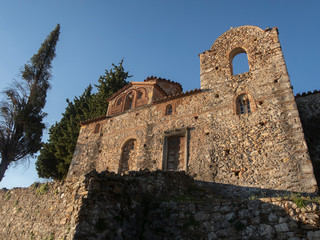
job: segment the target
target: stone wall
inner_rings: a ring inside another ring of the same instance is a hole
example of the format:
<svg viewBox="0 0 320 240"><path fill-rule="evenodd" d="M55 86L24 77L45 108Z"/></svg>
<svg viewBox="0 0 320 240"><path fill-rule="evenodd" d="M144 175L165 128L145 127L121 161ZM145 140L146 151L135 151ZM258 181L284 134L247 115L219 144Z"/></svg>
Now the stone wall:
<svg viewBox="0 0 320 240"><path fill-rule="evenodd" d="M82 197L87 193L83 184L75 182L64 184L59 183L37 184L32 185L28 188L15 188L11 190L3 189L0 190L0 239L22 240L67 239L73 239L77 220L77 216L82 204Z"/></svg>
<svg viewBox="0 0 320 240"><path fill-rule="evenodd" d="M150 173L140 172L135 172L122 177L106 172L99 174L91 172L88 198L84 202L83 209L79 215L81 221L75 234L75 239L180 239L275 239L289 239L293 240L304 239L315 239L320 236L319 205L314 203L306 203L306 207L300 208L294 202L275 197L252 200L221 200L219 196L196 185L190 177L181 172L164 172L159 171Z"/></svg>
<svg viewBox="0 0 320 240"><path fill-rule="evenodd" d="M54 183L48 184L48 190L44 191L40 187L36 189L32 186L26 189L0 190L0 239L77 239L147 239L173 239L186 240L197 239L201 240L224 239L276 239L304 240L320 239L319 205L305 198L295 196L294 201L279 197L261 198L252 195L250 200L223 200L221 196L197 185L190 176L186 175L182 172L150 172L144 171L131 173L123 176L108 172L99 173L92 171L79 182L68 182L64 184Z"/></svg>
<svg viewBox="0 0 320 240"><path fill-rule="evenodd" d="M314 168L314 172L319 186L320 186L320 123L320 95L319 91L314 91L313 93L309 92L308 93L298 94L296 97L296 101L300 115L308 147L309 151L313 164Z"/></svg>

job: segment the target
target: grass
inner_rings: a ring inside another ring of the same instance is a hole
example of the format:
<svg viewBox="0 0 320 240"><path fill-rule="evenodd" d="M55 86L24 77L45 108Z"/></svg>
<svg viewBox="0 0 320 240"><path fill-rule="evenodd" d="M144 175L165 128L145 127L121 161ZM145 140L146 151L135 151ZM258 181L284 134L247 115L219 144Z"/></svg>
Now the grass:
<svg viewBox="0 0 320 240"><path fill-rule="evenodd" d="M258 196L254 195L251 195L249 198L249 200L259 200Z"/></svg>
<svg viewBox="0 0 320 240"><path fill-rule="evenodd" d="M11 198L11 194L8 190L5 194L5 199L8 200Z"/></svg>
<svg viewBox="0 0 320 240"><path fill-rule="evenodd" d="M299 193L291 193L293 194L283 197L284 200L290 200L294 202L297 206L299 208L305 208L308 203L315 203L319 205L320 205L320 196L312 197L309 196L305 197L303 196Z"/></svg>

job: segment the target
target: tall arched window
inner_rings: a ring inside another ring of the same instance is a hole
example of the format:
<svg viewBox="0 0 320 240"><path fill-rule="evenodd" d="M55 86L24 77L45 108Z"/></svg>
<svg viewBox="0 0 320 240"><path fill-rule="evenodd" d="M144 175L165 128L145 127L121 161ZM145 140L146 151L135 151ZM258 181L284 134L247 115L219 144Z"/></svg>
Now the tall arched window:
<svg viewBox="0 0 320 240"><path fill-rule="evenodd" d="M124 144L122 148L122 152L120 161L119 166L119 173L122 173L128 171L133 170L134 161L136 157L136 140L134 139L130 139Z"/></svg>
<svg viewBox="0 0 320 240"><path fill-rule="evenodd" d="M250 99L249 99L248 95L244 94L243 94L239 96L238 96L236 104L237 104L237 112L239 115L242 114L250 113L251 111Z"/></svg>
<svg viewBox="0 0 320 240"><path fill-rule="evenodd" d="M172 105L170 104L169 103L166 107L165 115L172 115L173 111Z"/></svg>
<svg viewBox="0 0 320 240"><path fill-rule="evenodd" d="M137 95L137 99L141 99L143 96L143 92L140 90L139 90Z"/></svg>
<svg viewBox="0 0 320 240"><path fill-rule="evenodd" d="M249 71L249 67L247 54L245 50L242 48L238 47L238 48L233 49L230 54L230 67L231 73L232 75L236 75L242 73L248 72Z"/></svg>
<svg viewBox="0 0 320 240"><path fill-rule="evenodd" d="M127 110L132 108L134 95L131 91L126 97L125 107L124 110Z"/></svg>

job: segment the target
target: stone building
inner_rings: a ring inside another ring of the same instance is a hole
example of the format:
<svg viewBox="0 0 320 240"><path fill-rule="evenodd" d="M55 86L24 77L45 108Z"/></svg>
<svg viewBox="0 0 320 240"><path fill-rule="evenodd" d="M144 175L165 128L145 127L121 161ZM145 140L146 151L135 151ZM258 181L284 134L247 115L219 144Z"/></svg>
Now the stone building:
<svg viewBox="0 0 320 240"><path fill-rule="evenodd" d="M199 180L247 187L304 192L314 192L317 188L310 157L296 102L293 93L279 40L277 27L264 30L254 26L242 26L231 29L220 36L213 44L210 49L200 54L200 72L201 88L184 93L179 83L156 77L150 77L142 82L132 82L114 94L109 100L107 115L82 122L78 141L68 175L69 180L76 178L93 169L98 171L109 170L117 173L148 168L149 170L184 171ZM246 53L249 71L233 75L233 59L240 53ZM303 107L305 98L300 96Z"/></svg>

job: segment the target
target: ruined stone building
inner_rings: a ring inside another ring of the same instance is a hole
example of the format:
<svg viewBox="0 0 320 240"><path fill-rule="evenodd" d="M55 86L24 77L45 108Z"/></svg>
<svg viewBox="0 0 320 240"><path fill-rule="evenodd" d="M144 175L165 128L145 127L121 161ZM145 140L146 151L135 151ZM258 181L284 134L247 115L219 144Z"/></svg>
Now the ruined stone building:
<svg viewBox="0 0 320 240"><path fill-rule="evenodd" d="M209 50L200 54L200 72L201 88L183 93L181 84L157 77L149 77L142 82L131 82L113 95L110 99L106 116L82 122L78 141L68 175L68 179L76 178L95 168L99 172L106 170L113 171L117 173L148 168L149 170L184 171L199 180L248 187L305 192L315 192L316 184L310 153L317 162L317 155L320 151L320 143L316 135L309 141L304 132L301 121L310 124L314 119L314 113L319 114L320 96L318 92L301 95L294 97L279 39L277 27L264 30L254 26L241 26L230 30L218 37ZM248 61L249 71L233 75L233 58L241 53L245 53ZM311 144L308 153L307 139Z"/></svg>

